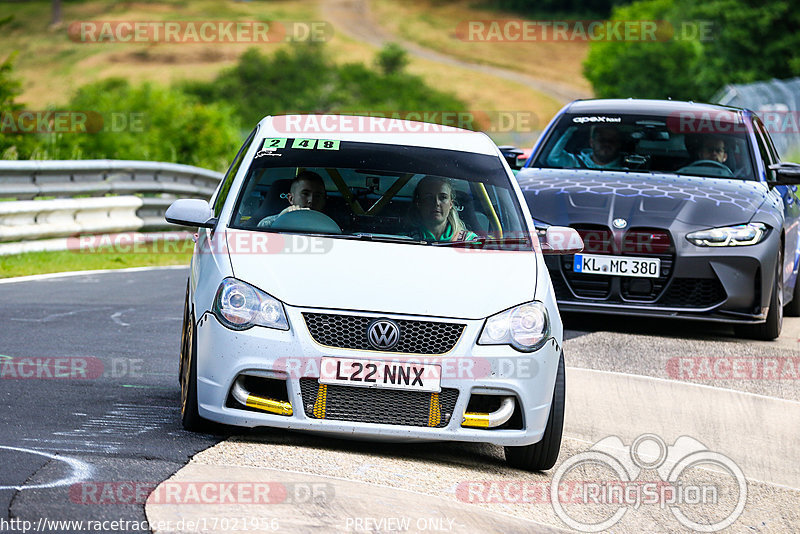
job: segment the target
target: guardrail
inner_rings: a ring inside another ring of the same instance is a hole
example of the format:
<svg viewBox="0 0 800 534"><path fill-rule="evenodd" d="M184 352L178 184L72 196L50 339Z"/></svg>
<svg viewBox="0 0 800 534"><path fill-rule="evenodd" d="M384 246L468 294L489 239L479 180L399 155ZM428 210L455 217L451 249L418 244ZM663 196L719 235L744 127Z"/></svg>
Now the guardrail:
<svg viewBox="0 0 800 534"><path fill-rule="evenodd" d="M66 160L62 161L0 161L0 200L0 220L0 255L29 251L59 249L65 239L54 239L86 234L100 234L129 231L145 232L177 229L164 221L164 212L175 198L210 198L223 175L217 172L192 166L169 163L120 160Z"/></svg>

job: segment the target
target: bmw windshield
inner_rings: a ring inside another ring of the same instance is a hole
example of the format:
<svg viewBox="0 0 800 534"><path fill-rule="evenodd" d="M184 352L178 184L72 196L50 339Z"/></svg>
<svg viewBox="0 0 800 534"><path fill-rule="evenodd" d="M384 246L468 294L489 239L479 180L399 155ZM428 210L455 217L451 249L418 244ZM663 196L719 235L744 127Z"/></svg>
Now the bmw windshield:
<svg viewBox="0 0 800 534"><path fill-rule="evenodd" d="M590 114L566 114L561 117L532 166L543 168L579 168L596 170L664 173L719 178L755 179L747 129L737 114L728 112L707 119L695 116L685 118L678 114L670 115Z"/></svg>

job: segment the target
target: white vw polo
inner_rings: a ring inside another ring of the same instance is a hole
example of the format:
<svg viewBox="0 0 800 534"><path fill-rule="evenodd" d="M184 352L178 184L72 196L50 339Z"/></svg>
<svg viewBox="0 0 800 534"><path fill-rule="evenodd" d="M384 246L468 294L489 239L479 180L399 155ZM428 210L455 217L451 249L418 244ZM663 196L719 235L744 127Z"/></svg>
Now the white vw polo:
<svg viewBox="0 0 800 534"><path fill-rule="evenodd" d="M212 422L248 427L265 426L371 439L471 441L503 445L510 465L529 470L550 469L560 449L564 408L564 369L561 322L542 252L576 253L583 245L575 230L552 227L537 237L528 208L499 149L485 134L429 124L372 117L297 115L265 117L246 140L210 202L194 199L177 200L165 214L169 222L199 228L186 294L180 366L183 425L197 431Z"/></svg>

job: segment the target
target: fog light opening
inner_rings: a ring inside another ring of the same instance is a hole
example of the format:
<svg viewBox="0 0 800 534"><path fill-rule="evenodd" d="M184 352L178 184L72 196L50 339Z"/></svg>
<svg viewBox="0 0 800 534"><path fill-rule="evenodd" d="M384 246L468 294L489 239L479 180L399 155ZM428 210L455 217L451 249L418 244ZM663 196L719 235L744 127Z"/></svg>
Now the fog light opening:
<svg viewBox="0 0 800 534"><path fill-rule="evenodd" d="M493 429L504 427L517 429L521 428L521 417L516 400L514 396L472 394L467 409L464 414L461 427Z"/></svg>
<svg viewBox="0 0 800 534"><path fill-rule="evenodd" d="M289 401L287 388L285 380L266 378L248 375L239 375L233 385L229 397L238 404L237 408L244 407L251 410L286 416L291 416L293 412L292 407Z"/></svg>

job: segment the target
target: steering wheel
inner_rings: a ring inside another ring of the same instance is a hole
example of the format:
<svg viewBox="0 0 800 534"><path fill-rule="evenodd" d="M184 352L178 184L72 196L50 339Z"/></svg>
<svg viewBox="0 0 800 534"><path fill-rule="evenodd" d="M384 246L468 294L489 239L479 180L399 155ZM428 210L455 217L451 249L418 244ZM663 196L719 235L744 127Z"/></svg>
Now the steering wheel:
<svg viewBox="0 0 800 534"><path fill-rule="evenodd" d="M292 231L314 233L324 233L342 235L342 230L332 218L318 211L307 209L298 209L293 211L288 211L276 219L273 223L270 228L275 230Z"/></svg>
<svg viewBox="0 0 800 534"><path fill-rule="evenodd" d="M697 160L689 165L677 170L680 172L685 172L685 171L693 168L702 167L718 168L726 173L725 175L729 176L733 176L733 173L728 166L722 163L718 162L714 160Z"/></svg>

